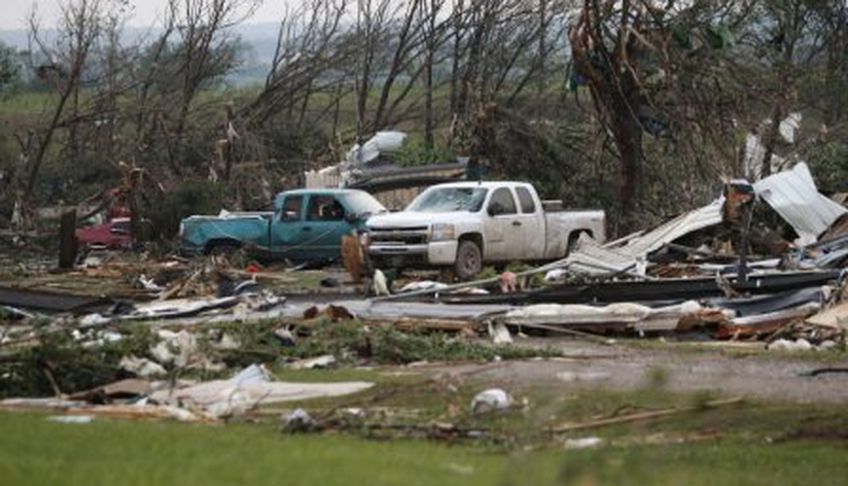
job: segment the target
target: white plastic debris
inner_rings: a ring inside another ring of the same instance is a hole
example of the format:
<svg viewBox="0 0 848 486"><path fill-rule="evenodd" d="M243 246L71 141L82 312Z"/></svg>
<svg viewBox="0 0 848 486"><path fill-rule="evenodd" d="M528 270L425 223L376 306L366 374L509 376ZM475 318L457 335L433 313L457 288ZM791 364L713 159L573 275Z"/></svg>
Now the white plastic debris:
<svg viewBox="0 0 848 486"><path fill-rule="evenodd" d="M267 383L272 381L270 374L265 366L260 364L252 364L238 373L229 380L236 385L243 385L261 383Z"/></svg>
<svg viewBox="0 0 848 486"><path fill-rule="evenodd" d="M119 363L121 369L129 372L141 377L161 376L166 374L165 368L155 362L145 358L139 358L131 355L122 357Z"/></svg>
<svg viewBox="0 0 848 486"><path fill-rule="evenodd" d="M510 396L505 390L498 388L491 388L478 393L472 400L471 405L471 413L478 414L488 413L492 411L506 409L511 405L512 401Z"/></svg>
<svg viewBox="0 0 848 486"><path fill-rule="evenodd" d="M549 271L545 274L544 281L549 283L563 280L568 274L567 270L562 268L558 268Z"/></svg>
<svg viewBox="0 0 848 486"><path fill-rule="evenodd" d="M376 296L386 296L391 294L388 288L387 280L383 272L379 269L375 271L373 279L373 290Z"/></svg>
<svg viewBox="0 0 848 486"><path fill-rule="evenodd" d="M111 321L111 318L105 317L98 313L93 313L85 316L81 318L79 322L82 326L86 327L95 326L107 323Z"/></svg>
<svg viewBox="0 0 848 486"><path fill-rule="evenodd" d="M326 368L332 365L336 362L336 358L332 355L323 355L318 357L299 360L294 362L288 366L292 369L313 369Z"/></svg>
<svg viewBox="0 0 848 486"><path fill-rule="evenodd" d="M315 426L315 421L306 411L301 408L298 408L292 412L281 417L283 428L286 432L301 432L310 430L311 428Z"/></svg>
<svg viewBox="0 0 848 486"><path fill-rule="evenodd" d="M177 333L166 330L160 330L158 333L160 341L150 349L150 353L157 362L168 364L173 363L179 367L185 367L198 353L198 345L197 340L194 335L184 330Z"/></svg>
<svg viewBox="0 0 848 486"><path fill-rule="evenodd" d="M415 291L432 289L433 290L439 290L447 287L448 285L440 282L429 280L411 282L407 284L400 289L400 292L410 292Z"/></svg>
<svg viewBox="0 0 848 486"><path fill-rule="evenodd" d="M83 261L81 266L84 268L96 268L102 266L103 260L100 256L88 255Z"/></svg>
<svg viewBox="0 0 848 486"><path fill-rule="evenodd" d="M361 145L356 143L346 155L347 162L355 165L369 162L378 158L381 153L389 153L397 151L401 148L406 137L405 133L397 131L382 131L376 133L373 137Z"/></svg>
<svg viewBox="0 0 848 486"><path fill-rule="evenodd" d="M494 323L490 322L488 324L488 332L493 341L494 344L510 344L514 341L508 329L503 323L499 322Z"/></svg>
<svg viewBox="0 0 848 486"><path fill-rule="evenodd" d="M566 439L564 445L565 449L579 449L596 448L604 444L604 439L597 437L586 437L582 438L572 438Z"/></svg>
<svg viewBox="0 0 848 486"><path fill-rule="evenodd" d="M206 414L215 418L232 417L244 415L246 413L257 404L256 400L247 394L236 388L229 392L224 399L210 403L206 407Z"/></svg>
<svg viewBox="0 0 848 486"><path fill-rule="evenodd" d="M86 424L90 423L94 420L92 416L86 415L58 415L46 417L48 421L67 424Z"/></svg>
<svg viewBox="0 0 848 486"><path fill-rule="evenodd" d="M275 336L280 340L282 345L289 347L296 345L296 340L293 334L288 326L284 326L279 328L274 331Z"/></svg>
<svg viewBox="0 0 848 486"><path fill-rule="evenodd" d="M151 393L150 399L157 403L183 406L193 410L201 410L209 417L217 418L238 416L262 404L304 400L314 398L340 396L358 392L374 386L369 382L297 383L276 382L272 380L267 370L261 365L251 365L228 380L216 380L204 382L173 390L158 390Z"/></svg>
<svg viewBox="0 0 848 486"><path fill-rule="evenodd" d="M778 339L768 345L767 349L777 351L787 351L791 352L800 351L807 351L813 349L812 343L804 339L798 339L794 341L785 339Z"/></svg>
<svg viewBox="0 0 848 486"><path fill-rule="evenodd" d="M800 128L800 124L803 118L801 113L797 112L793 112L780 122L778 130L785 143L794 144L796 140L796 134Z"/></svg>
<svg viewBox="0 0 848 486"><path fill-rule="evenodd" d="M232 350L240 348L241 344L238 339L230 335L231 334L223 334L218 342L213 344L213 347L220 350Z"/></svg>
<svg viewBox="0 0 848 486"><path fill-rule="evenodd" d="M156 284L154 280L150 278L143 274L138 277L138 281L144 289L155 292L161 292L164 288Z"/></svg>

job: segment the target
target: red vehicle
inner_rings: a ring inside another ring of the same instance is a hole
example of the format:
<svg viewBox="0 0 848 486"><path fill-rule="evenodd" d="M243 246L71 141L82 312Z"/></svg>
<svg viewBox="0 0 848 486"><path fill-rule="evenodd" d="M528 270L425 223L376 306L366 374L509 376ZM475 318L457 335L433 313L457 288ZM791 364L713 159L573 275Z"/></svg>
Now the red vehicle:
<svg viewBox="0 0 848 486"><path fill-rule="evenodd" d="M99 248L119 250L128 250L133 248L134 241L130 233L130 218L124 217L119 217L104 223L77 229L75 233L77 240L82 248Z"/></svg>

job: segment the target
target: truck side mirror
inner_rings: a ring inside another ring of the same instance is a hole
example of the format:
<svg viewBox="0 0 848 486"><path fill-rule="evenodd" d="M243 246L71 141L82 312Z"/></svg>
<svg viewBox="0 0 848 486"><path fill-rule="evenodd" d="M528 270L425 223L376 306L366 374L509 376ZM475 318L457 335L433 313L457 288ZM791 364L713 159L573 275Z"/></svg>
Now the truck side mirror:
<svg viewBox="0 0 848 486"><path fill-rule="evenodd" d="M351 212L347 212L344 216L345 221L352 224L358 221L359 220L359 216L355 213Z"/></svg>
<svg viewBox="0 0 848 486"><path fill-rule="evenodd" d="M503 213L503 209L501 205L500 204L496 202L492 202L488 207L487 211L489 215L493 217Z"/></svg>

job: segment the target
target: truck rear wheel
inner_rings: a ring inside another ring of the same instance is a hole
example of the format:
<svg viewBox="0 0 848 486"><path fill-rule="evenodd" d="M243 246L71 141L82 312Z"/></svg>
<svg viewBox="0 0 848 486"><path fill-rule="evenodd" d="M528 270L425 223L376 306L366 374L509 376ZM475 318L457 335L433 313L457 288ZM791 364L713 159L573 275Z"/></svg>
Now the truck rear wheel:
<svg viewBox="0 0 848 486"><path fill-rule="evenodd" d="M567 245L566 256L572 253L572 252L576 247L581 236L588 233L585 231L578 231L571 234L568 241Z"/></svg>
<svg viewBox="0 0 848 486"><path fill-rule="evenodd" d="M467 281L472 279L482 270L482 253L478 245L474 242L470 240L464 240L459 243L457 251L456 259L454 267L454 271L457 278L462 281Z"/></svg>

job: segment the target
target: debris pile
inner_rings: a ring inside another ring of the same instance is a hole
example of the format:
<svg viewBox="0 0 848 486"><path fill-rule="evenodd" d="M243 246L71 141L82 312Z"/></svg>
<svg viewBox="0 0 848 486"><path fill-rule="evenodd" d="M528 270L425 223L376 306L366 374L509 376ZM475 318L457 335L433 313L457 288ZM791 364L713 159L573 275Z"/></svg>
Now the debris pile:
<svg viewBox="0 0 848 486"><path fill-rule="evenodd" d="M489 278L460 284L435 281L432 274L403 275L389 270L351 279L341 270L308 274L298 268L269 268L231 256L155 259L146 254L93 253L72 270L60 273L33 272L0 285L0 375L3 382L2 397L52 397L48 398L6 398L0 408L41 408L73 415L213 421L241 416L267 403L355 393L372 385L364 382L317 384L276 382L260 363L286 370L322 369L348 365L407 364L444 361L490 361L560 355L556 352L512 345L515 335L555 333L605 341L608 335L695 340L757 341L767 350L794 351L844 349L848 315L848 282L843 268L848 260L848 209L818 193L805 164L756 182L727 181L723 195L710 204L677 217L657 227L603 245L583 234L567 258L536 268L492 270ZM474 397L473 413L509 408L514 400L504 390L492 389ZM287 431L326 427L325 418L293 413L282 420ZM429 425L415 433L453 436L474 432ZM309 293L294 291L308 280L315 280Z"/></svg>
<svg viewBox="0 0 848 486"><path fill-rule="evenodd" d="M843 268L848 259L848 209L819 193L805 163L753 183L742 180L727 181L722 195L708 205L683 214L651 230L642 231L602 245L584 233L565 259L510 276L514 279L544 273L544 287L517 290L504 284L504 276L453 286L411 287L382 301L427 299L444 303L487 306L502 305L510 307L487 313L483 318L514 330L533 329L548 331L570 330L600 334L619 333L636 335L665 334L685 339L760 340L770 343L780 339L803 339L813 349L844 345L845 317L848 309L842 302L845 283ZM465 285L472 287L483 285L496 290L489 295L456 293ZM490 333L503 342L503 332Z"/></svg>

